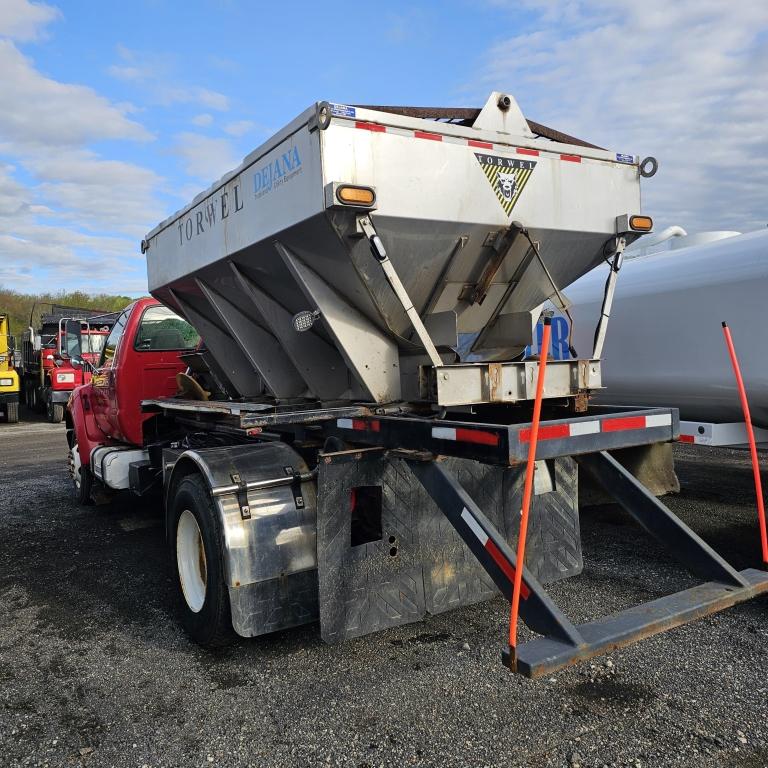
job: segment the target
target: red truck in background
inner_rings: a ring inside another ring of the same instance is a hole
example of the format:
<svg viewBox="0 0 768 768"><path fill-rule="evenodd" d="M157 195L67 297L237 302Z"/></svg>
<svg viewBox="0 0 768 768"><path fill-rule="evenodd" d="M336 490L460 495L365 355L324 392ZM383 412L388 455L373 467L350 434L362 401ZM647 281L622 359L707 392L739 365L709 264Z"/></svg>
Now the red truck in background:
<svg viewBox="0 0 768 768"><path fill-rule="evenodd" d="M49 422L58 423L63 420L66 402L74 389L90 380L90 368L98 362L106 338L117 318L117 313L106 313L99 311L52 305L51 312L41 315L39 329L29 327L23 334L21 352L21 386L22 398L28 408L47 413ZM70 321L79 323L80 351L81 363L75 363L65 341L64 327Z"/></svg>

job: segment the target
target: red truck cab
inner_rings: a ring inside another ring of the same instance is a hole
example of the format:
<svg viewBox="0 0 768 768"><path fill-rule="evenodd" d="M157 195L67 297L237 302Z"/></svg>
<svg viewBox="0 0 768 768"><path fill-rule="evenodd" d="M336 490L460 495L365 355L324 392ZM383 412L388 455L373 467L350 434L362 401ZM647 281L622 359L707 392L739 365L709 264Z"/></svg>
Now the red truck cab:
<svg viewBox="0 0 768 768"><path fill-rule="evenodd" d="M98 362L105 341L112 325L113 317L108 314L97 316L93 322L80 314L81 320L66 317L67 307L57 307L57 314L42 314L39 331L30 327L23 335L21 367L23 396L27 406L35 410L47 412L49 422L58 423L63 419L65 406L72 390L90 380L90 371ZM79 323L79 334L72 333L66 339L63 329L66 322ZM73 343L77 348L79 356L86 364L73 364L70 353ZM81 313L85 311L72 308L74 312Z"/></svg>
<svg viewBox="0 0 768 768"><path fill-rule="evenodd" d="M141 412L141 400L173 396L177 390L176 374L186 370L186 364L179 358L183 353L194 350L200 338L191 325L156 300L144 297L129 305L120 315L109 333L89 382L75 389L69 400L67 412L68 439L70 444L70 466L78 493L90 495L92 476L106 480L104 473L124 471L127 486L127 462L140 460L144 442L142 426L149 415ZM75 360L83 360L74 340L70 353ZM111 487L121 487L120 481L110 483Z"/></svg>

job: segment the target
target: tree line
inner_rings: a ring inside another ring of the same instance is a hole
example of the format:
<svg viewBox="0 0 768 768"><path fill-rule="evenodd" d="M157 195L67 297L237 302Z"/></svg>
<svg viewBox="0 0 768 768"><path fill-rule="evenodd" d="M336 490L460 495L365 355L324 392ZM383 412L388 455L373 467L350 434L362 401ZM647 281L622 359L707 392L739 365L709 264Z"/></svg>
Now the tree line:
<svg viewBox="0 0 768 768"><path fill-rule="evenodd" d="M135 299L130 297L110 294L90 294L80 291L33 294L22 293L0 287L0 314L8 314L12 333L20 341L22 333L30 324L34 327L38 327L40 315L50 311L51 304L67 306L83 309L93 309L108 312L120 311Z"/></svg>

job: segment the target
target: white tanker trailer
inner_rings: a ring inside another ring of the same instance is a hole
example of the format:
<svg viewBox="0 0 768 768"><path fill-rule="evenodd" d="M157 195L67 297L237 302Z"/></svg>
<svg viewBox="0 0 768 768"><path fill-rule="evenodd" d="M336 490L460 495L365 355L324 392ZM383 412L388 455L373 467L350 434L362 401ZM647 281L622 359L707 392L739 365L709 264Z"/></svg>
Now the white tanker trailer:
<svg viewBox="0 0 768 768"><path fill-rule="evenodd" d="M762 230L750 233L709 233L677 238L671 250L629 258L634 250L644 250L645 238L626 253L619 275L602 358L603 384L607 388L594 399L615 405L668 406L680 409L681 435L705 444L739 444L744 442L743 417L734 377L720 323L725 320L731 328L749 400L752 420L759 427L758 440L763 443L768 437L768 343L761 312L768 294L768 231ZM573 320L573 345L581 353L592 349L594 336L594 315L600 311L608 268L599 268L574 283L568 290ZM560 354L567 331L567 320L561 317L556 325L555 352Z"/></svg>
<svg viewBox="0 0 768 768"><path fill-rule="evenodd" d="M662 448L679 435L675 409L590 410L589 395L601 386L599 359L557 359L546 368L545 409L536 450L530 414L541 365L522 358L542 303L649 229L651 220L639 214L641 176L647 165L527 121L511 96L494 92L481 110L362 107L317 102L188 206L152 230L143 243L152 295L189 319L206 346L185 356L190 371L179 375L180 397L134 396L143 409L139 441L122 434L84 454L78 447L94 408L80 396L70 432L72 478L142 493L162 487L184 625L196 641L211 645L232 630L251 637L319 619L322 639L337 642L488 598L497 590L512 599L523 481L536 467L529 539L522 568L520 617L538 635L521 646L506 644L504 662L517 671L535 677L735 604L768 589L768 574L754 569L737 572L644 487L610 452ZM542 584L581 572L578 497L578 471L583 470L705 583L577 627L553 601ZM182 333L166 328L144 344L140 303L120 321L133 340L118 341L114 361L94 378L93 395L106 413L129 413L131 391L149 392L153 382L166 381ZM470 340L466 354L457 353L459 336Z"/></svg>

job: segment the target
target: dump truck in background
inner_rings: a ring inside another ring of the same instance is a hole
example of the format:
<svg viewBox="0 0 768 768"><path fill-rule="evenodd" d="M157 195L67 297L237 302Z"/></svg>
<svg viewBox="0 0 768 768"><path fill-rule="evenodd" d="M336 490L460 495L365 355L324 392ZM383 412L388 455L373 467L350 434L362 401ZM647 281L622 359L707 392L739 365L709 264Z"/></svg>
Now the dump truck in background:
<svg viewBox="0 0 768 768"><path fill-rule="evenodd" d="M15 369L15 345L14 338L11 334L10 324L8 315L0 311L0 411L8 423L16 423L19 419L20 386L18 373Z"/></svg>
<svg viewBox="0 0 768 768"><path fill-rule="evenodd" d="M46 413L49 422L59 423L63 420L65 406L73 389L90 380L90 367L99 359L103 344L118 314L51 304L50 311L41 314L38 328L30 326L25 330L22 337L20 365L24 403L30 409ZM74 364L69 349L65 343L64 328L69 319L80 323L80 340L78 348L83 363Z"/></svg>
<svg viewBox="0 0 768 768"><path fill-rule="evenodd" d="M656 162L603 149L526 120L512 97L494 92L481 110L351 106L318 101L248 157L238 167L148 234L142 243L153 300L140 300L120 314L89 383L74 390L67 413L70 472L80 501L115 491L162 495L184 627L197 643L216 646L230 635L255 636L318 620L323 640L333 643L489 598L498 591L511 600L518 566L522 569L520 616L538 636L520 646L507 642L501 657L511 669L534 678L768 591L768 573L753 568L737 572L649 492L618 459L622 452L668 448L680 430L675 409L593 408L589 397L601 388L601 354L609 313L597 313L595 341L583 357L552 361L547 367L528 545L523 564L514 555L540 362L523 357L546 299L568 309L561 290L604 260L613 261L653 223L640 213L640 176L654 173ZM578 472L586 473L705 583L618 614L576 626L552 600L543 585L582 571L578 497ZM67 323L65 343L77 360L78 326Z"/></svg>

